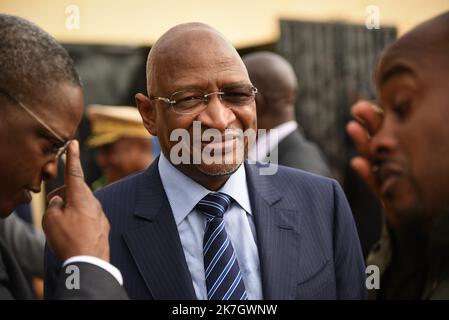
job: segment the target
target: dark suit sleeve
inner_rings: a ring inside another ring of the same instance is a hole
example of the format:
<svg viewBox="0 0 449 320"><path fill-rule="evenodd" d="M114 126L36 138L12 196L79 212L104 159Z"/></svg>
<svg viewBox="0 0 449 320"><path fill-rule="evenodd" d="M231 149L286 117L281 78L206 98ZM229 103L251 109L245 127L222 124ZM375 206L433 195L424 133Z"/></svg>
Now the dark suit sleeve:
<svg viewBox="0 0 449 320"><path fill-rule="evenodd" d="M44 265L44 298L49 299L53 298L55 294L55 289L57 280L57 276L59 275L61 268L63 262L55 256L53 252L49 248L46 244L45 250Z"/></svg>
<svg viewBox="0 0 449 320"><path fill-rule="evenodd" d="M110 273L98 266L88 263L78 262L80 263L72 263L64 267L58 276L55 288L54 299L93 300L119 300L128 299L124 289Z"/></svg>
<svg viewBox="0 0 449 320"><path fill-rule="evenodd" d="M348 204L345 196L339 184L333 181L334 195L334 206L335 210L334 225L334 252L335 268L337 284L337 299L366 299L367 295L365 284L366 277L365 270L365 265L361 249L360 242L357 231L350 208Z"/></svg>
<svg viewBox="0 0 449 320"><path fill-rule="evenodd" d="M39 230L32 225L24 221L14 213L4 219L0 219L0 236L8 247L26 276L36 276L42 278L44 275L44 263L43 259L44 255L45 237L43 231Z"/></svg>
<svg viewBox="0 0 449 320"><path fill-rule="evenodd" d="M44 291L45 299L76 299L85 300L89 299L98 300L102 300L106 299L115 300L128 299L127 295L124 289L110 273L102 268L92 264L81 262L72 263L61 269L62 263L52 252L48 247L46 247L45 258L45 268ZM79 277L79 283L77 281L75 272Z"/></svg>
<svg viewBox="0 0 449 320"><path fill-rule="evenodd" d="M16 260L4 242L0 238L0 300L9 300L16 299L23 300L34 299L30 288L27 283L25 278Z"/></svg>

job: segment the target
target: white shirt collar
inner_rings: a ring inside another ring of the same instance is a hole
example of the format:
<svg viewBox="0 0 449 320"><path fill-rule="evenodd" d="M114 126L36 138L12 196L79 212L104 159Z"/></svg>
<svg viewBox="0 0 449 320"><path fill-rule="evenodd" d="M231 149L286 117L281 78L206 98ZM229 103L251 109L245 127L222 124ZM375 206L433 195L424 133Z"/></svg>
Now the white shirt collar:
<svg viewBox="0 0 449 320"><path fill-rule="evenodd" d="M205 188L181 172L168 161L161 152L159 159L158 167L162 183L169 202L174 215L175 221L178 226L194 208L199 201L211 191ZM222 192L232 197L247 213L252 214L247 185L245 167L243 163L228 179L224 185L218 191Z"/></svg>

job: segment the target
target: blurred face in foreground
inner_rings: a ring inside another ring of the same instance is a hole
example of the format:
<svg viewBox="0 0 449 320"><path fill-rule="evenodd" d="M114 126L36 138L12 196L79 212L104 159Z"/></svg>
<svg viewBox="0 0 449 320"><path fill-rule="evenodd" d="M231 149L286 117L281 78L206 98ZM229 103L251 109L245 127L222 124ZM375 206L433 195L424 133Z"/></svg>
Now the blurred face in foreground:
<svg viewBox="0 0 449 320"><path fill-rule="evenodd" d="M449 65L449 15L447 14L441 18L432 20L412 31L396 42L383 56L378 66L376 78L379 96L379 103L385 113L381 129L373 136L372 151L375 162L378 166L377 177L382 195L397 215L394 220L413 225L427 225L438 215L449 211Z"/></svg>

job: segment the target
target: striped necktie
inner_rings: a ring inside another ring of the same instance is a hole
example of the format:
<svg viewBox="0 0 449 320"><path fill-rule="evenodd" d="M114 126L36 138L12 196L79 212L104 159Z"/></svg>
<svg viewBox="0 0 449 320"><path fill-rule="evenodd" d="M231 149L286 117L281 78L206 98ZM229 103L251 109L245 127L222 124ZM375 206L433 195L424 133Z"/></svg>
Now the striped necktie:
<svg viewBox="0 0 449 320"><path fill-rule="evenodd" d="M232 198L224 193L218 192L212 192L207 195L197 204L196 208L207 217L207 222L206 229L203 241L203 254L208 300L247 300L248 298L239 267L235 251L225 228L223 217L231 202Z"/></svg>

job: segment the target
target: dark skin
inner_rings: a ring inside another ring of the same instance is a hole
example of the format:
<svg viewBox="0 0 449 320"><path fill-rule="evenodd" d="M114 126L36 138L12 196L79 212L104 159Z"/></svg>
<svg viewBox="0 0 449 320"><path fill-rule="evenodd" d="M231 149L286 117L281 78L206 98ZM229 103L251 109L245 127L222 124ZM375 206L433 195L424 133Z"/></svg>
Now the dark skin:
<svg viewBox="0 0 449 320"><path fill-rule="evenodd" d="M264 129L268 130L288 121L295 120L295 104L298 84L295 74L291 66L285 59L278 55L270 52L257 52L243 56L243 60L247 68L252 83L258 88L259 92L256 98L258 127Z"/></svg>
<svg viewBox="0 0 449 320"><path fill-rule="evenodd" d="M98 165L106 177L108 182L112 183L133 173L143 170L148 167L152 160L151 147L151 141L147 138L142 138L124 137L112 143L101 146L96 149L96 160Z"/></svg>
<svg viewBox="0 0 449 320"><path fill-rule="evenodd" d="M148 96L169 97L172 93L192 87L213 92L219 91L221 87L237 84L249 84L250 82L246 69L237 52L223 36L210 27L202 24L184 24L169 30L153 47L149 57L147 75ZM200 121L203 133L208 128L218 129L223 135L226 129L256 129L256 117L255 102L247 106L236 108L229 108L220 101L217 95L212 96L206 109L198 114L190 115L181 115L174 112L167 104L155 100L151 101L148 97L142 94L136 94L136 102L146 128L153 135L158 136L162 151L165 157L170 160L170 150L178 142L170 140L170 134L174 129L181 128L186 129L192 137L193 127L193 121ZM218 190L237 169L242 163L235 162L227 164L223 162L216 164L181 164L176 166L179 170L209 190ZM245 140L244 146L245 159L249 143ZM234 152L237 145L233 144Z"/></svg>
<svg viewBox="0 0 449 320"><path fill-rule="evenodd" d="M48 244L58 257L64 260L74 256L84 255L96 257L108 262L110 258L109 249L109 239L108 239L110 228L109 222L104 213L100 204L84 181L84 176L80 160L79 146L78 141L74 141L69 146L67 153L67 160L64 179L65 183L64 194L59 196L56 192L49 195L49 204L46 212L43 218L42 225L45 232Z"/></svg>
<svg viewBox="0 0 449 320"><path fill-rule="evenodd" d="M0 159L0 175L3 183L0 187L1 206L0 211L2 216L8 215L18 204L30 201L30 192L39 192L42 180L55 178L57 174L57 164L52 150L62 144L35 119L18 106L16 102L1 96L3 105L1 111L0 144L5 151ZM55 87L45 100L29 97L21 101L39 117L50 125L52 129L64 139L69 139L73 137L82 114L82 89L69 84L62 84Z"/></svg>
<svg viewBox="0 0 449 320"><path fill-rule="evenodd" d="M449 63L447 59L449 55L449 12L419 26L395 42L383 55L377 68L376 81L380 105L383 112L376 112L368 102L359 102L352 109L353 115L364 123L353 122L349 123L347 129L359 150L360 155L352 160L352 166L376 192L386 205L388 223L393 226L407 226L427 231L438 216L449 211L449 168L447 162L449 151L449 127L446 122L449 117Z"/></svg>
<svg viewBox="0 0 449 320"><path fill-rule="evenodd" d="M55 146L60 146L60 142L37 121L23 110L14 102L2 96L0 101L1 105L0 112L0 145L3 151L0 157L0 216L3 218L9 215L19 204L31 201L31 192L39 192L42 180L55 178L57 174L57 160L53 151ZM67 149L67 162L65 170L65 194L58 195L54 194L49 196L50 202L42 222L48 244L61 260L80 255L90 255L109 262L109 224L98 201L85 183L80 161L78 141L73 141ZM49 94L44 95L40 92L36 92L21 101L54 131L64 139L72 139L82 116L83 108L83 97L82 88L68 83L58 83L53 86Z"/></svg>

